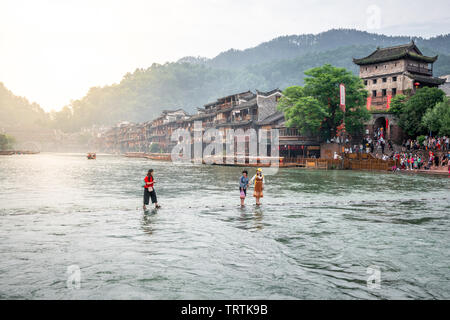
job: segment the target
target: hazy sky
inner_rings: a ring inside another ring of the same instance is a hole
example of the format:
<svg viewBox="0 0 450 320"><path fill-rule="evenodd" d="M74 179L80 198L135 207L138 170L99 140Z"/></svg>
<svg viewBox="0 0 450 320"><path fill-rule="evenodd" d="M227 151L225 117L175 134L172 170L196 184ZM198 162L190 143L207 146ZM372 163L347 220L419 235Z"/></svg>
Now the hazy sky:
<svg viewBox="0 0 450 320"><path fill-rule="evenodd" d="M244 49L281 35L317 33L333 28L355 28L372 32L394 35L418 35L427 37L450 32L450 0L386 0L380 1L352 0L297 0L161 0L157 1L129 0L76 0L72 1L56 0L38 1L0 0L0 81L17 95L25 96L31 101L37 102L46 110L58 110L68 103L85 95L90 87L118 83L124 74L139 68L147 68L154 62L174 61L187 55L213 57L222 51L232 48Z"/></svg>

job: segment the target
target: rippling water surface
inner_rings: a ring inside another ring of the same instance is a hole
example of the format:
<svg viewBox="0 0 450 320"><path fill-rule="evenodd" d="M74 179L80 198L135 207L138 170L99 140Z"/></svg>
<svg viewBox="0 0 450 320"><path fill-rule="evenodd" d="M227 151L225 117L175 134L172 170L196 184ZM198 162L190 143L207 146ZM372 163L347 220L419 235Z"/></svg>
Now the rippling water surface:
<svg viewBox="0 0 450 320"><path fill-rule="evenodd" d="M0 298L51 299L370 299L450 299L450 221L450 179L443 177L414 176L350 171L308 171L282 168L276 176L266 176L265 196L261 208L254 207L254 198L248 197L246 209L239 208L238 180L241 168L181 165L115 156L99 155L97 161L88 161L83 154L39 154L39 155L0 157ZM155 169L156 191L163 208L157 212L143 213L141 181L149 168ZM77 265L81 271L81 289L67 289L67 267ZM377 266L381 272L381 288L373 291L367 287L368 266Z"/></svg>

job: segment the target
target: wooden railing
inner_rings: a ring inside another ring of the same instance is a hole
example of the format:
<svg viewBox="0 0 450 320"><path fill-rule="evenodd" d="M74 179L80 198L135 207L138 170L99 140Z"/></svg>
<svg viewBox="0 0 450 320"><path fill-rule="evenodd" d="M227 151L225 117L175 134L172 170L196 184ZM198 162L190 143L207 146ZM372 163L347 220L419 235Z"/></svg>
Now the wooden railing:
<svg viewBox="0 0 450 320"><path fill-rule="evenodd" d="M433 75L433 71L431 69L418 67L408 65L406 68L408 72L409 71L413 72L427 75L431 76Z"/></svg>
<svg viewBox="0 0 450 320"><path fill-rule="evenodd" d="M377 170L388 171L395 165L395 161L392 160L386 161L379 159L374 158L369 155L365 154L355 154L350 156L343 159L326 159L304 158L284 158L282 162L287 165L291 164L295 164L301 167L319 169L339 169L362 170Z"/></svg>
<svg viewBox="0 0 450 320"><path fill-rule="evenodd" d="M389 171L395 165L395 161L391 160L386 161L372 158L366 159L351 157L353 158L347 157L343 159L327 159L305 158L288 158L280 157L280 167L294 165L308 169L335 169L358 170L381 171ZM274 161L274 158L268 157L260 158L262 157L253 158L250 162L247 156L244 163L240 163L238 157L234 157L234 165L257 166L265 167L270 165L270 160ZM154 153L132 152L126 154L127 157L135 157L156 160L171 161L171 154L165 153L166 154ZM220 156L211 156L211 162L220 163L216 160L223 160L222 163L227 165L227 161L226 157ZM266 164L263 160L267 160Z"/></svg>

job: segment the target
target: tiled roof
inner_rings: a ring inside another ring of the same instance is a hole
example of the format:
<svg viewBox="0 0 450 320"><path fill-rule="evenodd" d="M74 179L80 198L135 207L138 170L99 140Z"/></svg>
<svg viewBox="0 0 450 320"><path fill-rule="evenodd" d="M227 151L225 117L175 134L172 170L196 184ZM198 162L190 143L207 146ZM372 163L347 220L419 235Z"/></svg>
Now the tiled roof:
<svg viewBox="0 0 450 320"><path fill-rule="evenodd" d="M233 108L233 110L241 110L257 106L257 102L256 99L253 99L246 102L244 102Z"/></svg>
<svg viewBox="0 0 450 320"><path fill-rule="evenodd" d="M424 76L416 74L412 74L408 72L407 71L404 75L416 81L421 82L437 85L441 85L445 83L446 80L441 78Z"/></svg>
<svg viewBox="0 0 450 320"><path fill-rule="evenodd" d="M413 41L411 43L403 45L393 47L383 48L379 48L367 57L359 59L354 58L353 60L355 64L360 65L364 65L384 62L396 60L404 58L408 58L410 59L428 63L432 63L437 60L438 56L432 57L424 56Z"/></svg>
<svg viewBox="0 0 450 320"><path fill-rule="evenodd" d="M249 90L247 91L235 94L233 94L220 98L216 99L218 100L221 100L232 97L237 96L244 96L252 94L253 93Z"/></svg>
<svg viewBox="0 0 450 320"><path fill-rule="evenodd" d="M239 95L239 98L244 100L248 101L256 97L256 94L252 92L250 92L243 94Z"/></svg>
<svg viewBox="0 0 450 320"><path fill-rule="evenodd" d="M217 114L214 112L210 113L207 113L194 115L188 119L188 121L199 120L197 119L202 119L215 116Z"/></svg>
<svg viewBox="0 0 450 320"><path fill-rule="evenodd" d="M206 107L202 109L204 109L209 106L212 106L217 104L218 102L217 101L215 102L208 103L203 106Z"/></svg>
<svg viewBox="0 0 450 320"><path fill-rule="evenodd" d="M247 125L252 123L254 121L250 120L246 120L248 121L243 121L229 122L217 124L215 124L215 127L226 127L231 126L229 127L242 126Z"/></svg>
<svg viewBox="0 0 450 320"><path fill-rule="evenodd" d="M268 96L269 96L277 92L280 93L281 93L283 92L279 89L277 88L270 91L266 92L265 92L257 90L255 91L259 94L257 95Z"/></svg>
<svg viewBox="0 0 450 320"><path fill-rule="evenodd" d="M265 125L272 124L272 123L281 119L284 119L284 113L280 111L278 111L274 113L261 121L258 122L259 125Z"/></svg>

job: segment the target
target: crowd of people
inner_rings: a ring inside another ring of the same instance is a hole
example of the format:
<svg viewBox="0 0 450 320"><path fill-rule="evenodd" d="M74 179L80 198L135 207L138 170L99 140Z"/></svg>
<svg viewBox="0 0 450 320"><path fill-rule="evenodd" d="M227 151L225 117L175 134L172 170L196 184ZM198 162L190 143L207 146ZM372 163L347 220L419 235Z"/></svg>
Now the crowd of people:
<svg viewBox="0 0 450 320"><path fill-rule="evenodd" d="M343 149L346 154L359 153L376 153L377 150L380 150L383 155L388 151L392 153L395 150L392 143L389 139L387 142L382 138L374 140L369 137L363 138L363 142L359 145L347 146Z"/></svg>
<svg viewBox="0 0 450 320"><path fill-rule="evenodd" d="M437 137L425 136L425 138L421 144L419 140L408 139L403 142L402 146L406 151L425 150L441 150L445 151L450 150L450 137L446 136L441 137Z"/></svg>
<svg viewBox="0 0 450 320"><path fill-rule="evenodd" d="M444 153L440 156L432 151L429 151L428 156L425 157L418 153L406 152L395 152L391 158L391 159L396 161L396 164L393 169L396 170L427 170L438 169L448 167L450 172L450 150L448 153Z"/></svg>
<svg viewBox="0 0 450 320"><path fill-rule="evenodd" d="M345 145L347 145L344 150L345 154L358 153L377 153L379 150L384 155L386 151L393 152L394 148L393 144L391 140L386 140L385 137L383 128L379 128L379 129L375 131L372 138L368 135L362 139L362 143L358 145L348 146L349 142L347 138L345 141Z"/></svg>
<svg viewBox="0 0 450 320"><path fill-rule="evenodd" d="M391 140L385 140L383 127L374 132L373 138L367 134L360 145L347 146L343 149L346 154L361 153L374 154L374 156L385 161L394 159L395 163L394 170L432 170L448 168L450 175L450 137L446 136L438 137L426 136L420 139L409 139L402 142L401 151L397 151L401 148L395 148ZM338 159L337 154L334 159ZM428 153L423 154L426 150Z"/></svg>

